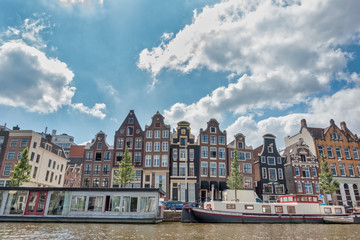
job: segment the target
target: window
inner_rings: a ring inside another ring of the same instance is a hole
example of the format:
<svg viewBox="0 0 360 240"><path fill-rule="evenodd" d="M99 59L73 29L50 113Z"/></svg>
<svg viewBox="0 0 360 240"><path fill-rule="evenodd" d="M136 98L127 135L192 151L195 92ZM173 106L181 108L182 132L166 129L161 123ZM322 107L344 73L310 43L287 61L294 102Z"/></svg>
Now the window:
<svg viewBox="0 0 360 240"><path fill-rule="evenodd" d="M5 138L4 136L0 136L0 150L1 148Z"/></svg>
<svg viewBox="0 0 360 240"><path fill-rule="evenodd" d="M160 150L160 142L154 142L154 150L155 152L159 152Z"/></svg>
<svg viewBox="0 0 360 240"><path fill-rule="evenodd" d="M71 206L71 210L69 211L85 211L85 205L87 198L86 196L74 196L72 197Z"/></svg>
<svg viewBox="0 0 360 240"><path fill-rule="evenodd" d="M141 163L141 152L135 152L134 155L134 162L138 164Z"/></svg>
<svg viewBox="0 0 360 240"><path fill-rule="evenodd" d="M211 127L210 130L211 133L216 133L216 128L215 127Z"/></svg>
<svg viewBox="0 0 360 240"><path fill-rule="evenodd" d="M263 179L267 179L267 172L266 168L263 167L262 170L262 177Z"/></svg>
<svg viewBox="0 0 360 240"><path fill-rule="evenodd" d="M168 151L168 142L162 142L162 151Z"/></svg>
<svg viewBox="0 0 360 240"><path fill-rule="evenodd" d="M122 212L137 212L138 199L137 197L133 197L125 196L124 198L123 196L123 201Z"/></svg>
<svg viewBox="0 0 360 240"><path fill-rule="evenodd" d="M239 159L239 160L244 161L245 161L245 153L244 152L240 152L238 153Z"/></svg>
<svg viewBox="0 0 360 240"><path fill-rule="evenodd" d="M127 136L133 136L134 130L133 129L135 128L131 127L127 127Z"/></svg>
<svg viewBox="0 0 360 240"><path fill-rule="evenodd" d="M129 118L128 120L128 124L133 124L134 123L134 119L133 118Z"/></svg>
<svg viewBox="0 0 360 240"><path fill-rule="evenodd" d="M336 169L336 164L332 163L330 165L331 171L333 175L333 176L337 176Z"/></svg>
<svg viewBox="0 0 360 240"><path fill-rule="evenodd" d="M50 178L50 182L52 182L53 181L54 173L55 172L51 172Z"/></svg>
<svg viewBox="0 0 360 240"><path fill-rule="evenodd" d="M104 175L108 175L110 171L110 165L103 165L103 173Z"/></svg>
<svg viewBox="0 0 360 240"><path fill-rule="evenodd" d="M337 158L342 158L342 156L341 151L339 147L334 148L336 149L336 152Z"/></svg>
<svg viewBox="0 0 360 240"><path fill-rule="evenodd" d="M14 159L15 155L15 151L10 151L9 150L7 159L10 160Z"/></svg>
<svg viewBox="0 0 360 240"><path fill-rule="evenodd" d="M244 173L249 174L253 173L252 172L252 168L251 164L244 164L243 167Z"/></svg>
<svg viewBox="0 0 360 240"><path fill-rule="evenodd" d="M172 172L173 176L178 176L178 172L177 163L173 163L173 165Z"/></svg>
<svg viewBox="0 0 360 240"><path fill-rule="evenodd" d="M35 141L33 144L33 148L36 148L37 147L37 143Z"/></svg>
<svg viewBox="0 0 360 240"><path fill-rule="evenodd" d="M142 147L142 139L140 138L136 138L135 141L135 149L141 149Z"/></svg>
<svg viewBox="0 0 360 240"><path fill-rule="evenodd" d="M277 157L277 164L281 164L282 162L282 161L281 157Z"/></svg>
<svg viewBox="0 0 360 240"><path fill-rule="evenodd" d="M353 165L352 164L348 164L349 175L353 177L354 176L355 176L353 168Z"/></svg>
<svg viewBox="0 0 360 240"><path fill-rule="evenodd" d="M110 160L111 158L111 152L105 152L104 156L104 160Z"/></svg>
<svg viewBox="0 0 360 240"><path fill-rule="evenodd" d="M180 163L179 176L185 176L186 174L186 164L184 163Z"/></svg>
<svg viewBox="0 0 360 240"><path fill-rule="evenodd" d="M167 130L163 130L163 138L168 138L169 136L169 131Z"/></svg>
<svg viewBox="0 0 360 240"><path fill-rule="evenodd" d="M322 153L324 156L323 146L318 146L319 157Z"/></svg>
<svg viewBox="0 0 360 240"><path fill-rule="evenodd" d="M309 168L302 168L302 177L309 178L310 178L310 173Z"/></svg>
<svg viewBox="0 0 360 240"><path fill-rule="evenodd" d="M265 156L261 156L261 163L266 163L266 157Z"/></svg>
<svg viewBox="0 0 360 240"><path fill-rule="evenodd" d="M145 158L145 167L151 167L151 155L146 155Z"/></svg>
<svg viewBox="0 0 360 240"><path fill-rule="evenodd" d="M305 189L305 193L308 194L313 194L312 185L312 184L305 183L304 185Z"/></svg>
<svg viewBox="0 0 360 240"><path fill-rule="evenodd" d="M271 213L271 206L265 205L263 205L262 208L262 212L265 213Z"/></svg>
<svg viewBox="0 0 360 240"><path fill-rule="evenodd" d="M278 171L278 175L280 180L284 179L283 178L283 169L279 168Z"/></svg>
<svg viewBox="0 0 360 240"><path fill-rule="evenodd" d="M93 158L93 152L86 152L86 160L92 160Z"/></svg>
<svg viewBox="0 0 360 240"><path fill-rule="evenodd" d="M353 152L354 156L355 159L359 159L358 150L355 148L353 148Z"/></svg>
<svg viewBox="0 0 360 240"><path fill-rule="evenodd" d="M194 149L190 149L189 152L189 157L190 159L194 159Z"/></svg>
<svg viewBox="0 0 360 240"><path fill-rule="evenodd" d="M268 163L268 165L276 165L275 162L275 157L267 157Z"/></svg>
<svg viewBox="0 0 360 240"><path fill-rule="evenodd" d="M225 159L225 149L223 148L219 148L219 158L221 159Z"/></svg>
<svg viewBox="0 0 360 240"><path fill-rule="evenodd" d="M332 151L332 147L327 147L328 156L329 158L333 158L334 157Z"/></svg>
<svg viewBox="0 0 360 240"><path fill-rule="evenodd" d="M340 171L340 175L342 176L346 176L345 168L345 164L339 164Z"/></svg>
<svg viewBox="0 0 360 240"><path fill-rule="evenodd" d="M109 186L109 182L108 178L104 178L102 181L102 187L108 187Z"/></svg>
<svg viewBox="0 0 360 240"><path fill-rule="evenodd" d="M194 167L194 163L190 163L189 166L189 174L187 175L191 176L195 176Z"/></svg>
<svg viewBox="0 0 360 240"><path fill-rule="evenodd" d="M161 133L160 135L160 130L155 130L154 133L154 138L160 138L160 137Z"/></svg>
<svg viewBox="0 0 360 240"><path fill-rule="evenodd" d="M302 192L302 185L299 181L297 184L298 192Z"/></svg>
<svg viewBox="0 0 360 240"><path fill-rule="evenodd" d="M10 147L17 147L18 141L18 139L12 139L10 143Z"/></svg>
<svg viewBox="0 0 360 240"><path fill-rule="evenodd" d="M38 167L35 166L34 169L33 173L32 178L36 178Z"/></svg>
<svg viewBox="0 0 360 240"><path fill-rule="evenodd" d="M100 173L100 165L96 164L98 165L94 165L94 169L93 174L95 175L99 175Z"/></svg>
<svg viewBox="0 0 360 240"><path fill-rule="evenodd" d="M223 136L219 136L219 144L225 144L225 137Z"/></svg>
<svg viewBox="0 0 360 240"><path fill-rule="evenodd" d="M160 163L160 155L154 155L154 167L159 167Z"/></svg>
<svg viewBox="0 0 360 240"><path fill-rule="evenodd" d="M146 138L152 138L152 131L150 130L149 129L146 133Z"/></svg>
<svg viewBox="0 0 360 240"><path fill-rule="evenodd" d="M166 155L162 155L162 167L167 167L168 165L168 156Z"/></svg>
<svg viewBox="0 0 360 240"><path fill-rule="evenodd" d="M84 187L89 187L90 185L90 179L89 178L85 178L84 181Z"/></svg>
<svg viewBox="0 0 360 240"><path fill-rule="evenodd" d="M23 139L22 138L20 147L24 148L25 147L27 146L28 140L29 139Z"/></svg>
<svg viewBox="0 0 360 240"><path fill-rule="evenodd" d="M10 191L8 195L7 201L5 206L5 210L4 213L7 214L23 214L25 207L25 200L28 193L27 191Z"/></svg>
<svg viewBox="0 0 360 240"><path fill-rule="evenodd" d="M53 167L51 168L55 169L56 163L56 161L53 161Z"/></svg>
<svg viewBox="0 0 360 240"><path fill-rule="evenodd" d="M275 190L276 194L284 194L284 185L282 184L278 185L275 185Z"/></svg>
<svg viewBox="0 0 360 240"><path fill-rule="evenodd" d="M249 152L246 153L246 157L247 161L249 159L251 159L251 153Z"/></svg>
<svg viewBox="0 0 360 240"><path fill-rule="evenodd" d="M146 142L146 152L151 152L152 150L152 142Z"/></svg>
<svg viewBox="0 0 360 240"><path fill-rule="evenodd" d="M238 142L237 145L239 149L242 149L243 147L243 143L242 142Z"/></svg>
<svg viewBox="0 0 360 240"><path fill-rule="evenodd" d="M287 210L288 214L295 214L296 213L295 208L295 206L287 206Z"/></svg>
<svg viewBox="0 0 360 240"><path fill-rule="evenodd" d="M122 161L123 157L123 153L121 152L117 152L116 155L116 164L118 164Z"/></svg>
<svg viewBox="0 0 360 240"><path fill-rule="evenodd" d="M120 138L118 138L116 142L116 148L119 149L123 149L124 147L124 139Z"/></svg>
<svg viewBox="0 0 360 240"><path fill-rule="evenodd" d="M180 138L180 146L186 146L186 138Z"/></svg>
<svg viewBox="0 0 360 240"><path fill-rule="evenodd" d="M50 169L52 161L50 158L48 162L48 166Z"/></svg>
<svg viewBox="0 0 360 240"><path fill-rule="evenodd" d="M12 165L13 164L5 164L3 175L5 176L9 176L11 171Z"/></svg>
<svg viewBox="0 0 360 240"><path fill-rule="evenodd" d="M19 161L21 158L21 152L19 150L17 158Z"/></svg>
<svg viewBox="0 0 360 240"><path fill-rule="evenodd" d="M208 163L206 162L201 162L201 175L203 176L207 176L208 174Z"/></svg>
<svg viewBox="0 0 360 240"><path fill-rule="evenodd" d="M101 150L102 148L102 143L100 142L98 143L97 144L97 150Z"/></svg>
<svg viewBox="0 0 360 240"><path fill-rule="evenodd" d="M126 141L126 146L130 149L132 149L133 145L133 139L131 138L127 138Z"/></svg>
<svg viewBox="0 0 360 240"><path fill-rule="evenodd" d="M300 174L299 167L295 167L295 176L300 176Z"/></svg>
<svg viewBox="0 0 360 240"><path fill-rule="evenodd" d="M99 179L98 178L94 178L93 180L93 184L92 187L99 187Z"/></svg>
<svg viewBox="0 0 360 240"><path fill-rule="evenodd" d="M314 184L315 188L315 190L318 194L320 192L319 185L320 184L316 183Z"/></svg>
<svg viewBox="0 0 360 240"><path fill-rule="evenodd" d="M247 178L249 177L245 178L244 179L244 187L247 188L252 188L252 178Z"/></svg>
<svg viewBox="0 0 360 240"><path fill-rule="evenodd" d="M201 147L201 157L203 158L207 158L208 156L208 148L206 147Z"/></svg>
<svg viewBox="0 0 360 240"><path fill-rule="evenodd" d="M210 164L210 176L212 177L216 177L217 175L217 164L212 162Z"/></svg>
<svg viewBox="0 0 360 240"><path fill-rule="evenodd" d="M208 136L206 135L201 135L201 142L204 143L208 143Z"/></svg>
<svg viewBox="0 0 360 240"><path fill-rule="evenodd" d="M263 192L266 193L273 193L273 189L272 185L264 184L263 187Z"/></svg>
<svg viewBox="0 0 360 240"><path fill-rule="evenodd" d="M210 144L216 144L216 136L210 136Z"/></svg>
<svg viewBox="0 0 360 240"><path fill-rule="evenodd" d="M272 181L276 181L277 179L276 169L274 168L270 168L268 169L269 175L269 180Z"/></svg>
<svg viewBox="0 0 360 240"><path fill-rule="evenodd" d="M216 147L211 147L210 150L210 158L216 158L216 154L217 156L216 152L217 154Z"/></svg>
<svg viewBox="0 0 360 240"><path fill-rule="evenodd" d="M275 213L283 213L283 207L281 206L275 206Z"/></svg>
<svg viewBox="0 0 360 240"><path fill-rule="evenodd" d="M254 210L254 205L245 205L245 210Z"/></svg>
<svg viewBox="0 0 360 240"><path fill-rule="evenodd" d="M225 163L219 163L219 176L221 177L225 177Z"/></svg>
<svg viewBox="0 0 360 240"><path fill-rule="evenodd" d="M268 146L268 153L273 153L273 147L272 146Z"/></svg>
<svg viewBox="0 0 360 240"><path fill-rule="evenodd" d="M91 169L92 167L91 166L93 165L86 164L85 167L84 174L90 174L91 173Z"/></svg>
<svg viewBox="0 0 360 240"><path fill-rule="evenodd" d="M178 150L177 149L173 149L173 159L177 159L178 157Z"/></svg>
<svg viewBox="0 0 360 240"><path fill-rule="evenodd" d="M95 157L95 161L102 161L102 153L100 152L96 152Z"/></svg>
<svg viewBox="0 0 360 240"><path fill-rule="evenodd" d="M344 146L344 150L346 159L351 159L350 153L349 152L349 148L345 147Z"/></svg>
<svg viewBox="0 0 360 240"><path fill-rule="evenodd" d="M317 172L316 168L312 168L312 176L315 177L317 176Z"/></svg>
<svg viewBox="0 0 360 240"><path fill-rule="evenodd" d="M48 181L49 173L49 171L46 172L45 181Z"/></svg>

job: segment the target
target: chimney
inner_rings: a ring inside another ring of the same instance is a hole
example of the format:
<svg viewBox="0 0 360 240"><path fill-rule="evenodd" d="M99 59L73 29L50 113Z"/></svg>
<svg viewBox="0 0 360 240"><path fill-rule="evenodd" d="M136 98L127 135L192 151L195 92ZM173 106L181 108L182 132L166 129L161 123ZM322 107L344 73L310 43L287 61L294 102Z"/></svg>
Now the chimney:
<svg viewBox="0 0 360 240"><path fill-rule="evenodd" d="M345 122L344 121L340 123L341 127L341 130L346 131L347 127Z"/></svg>
<svg viewBox="0 0 360 240"><path fill-rule="evenodd" d="M52 132L52 136L55 136L57 131L53 129Z"/></svg>
<svg viewBox="0 0 360 240"><path fill-rule="evenodd" d="M20 130L19 126L17 125L13 127L13 130Z"/></svg>
<svg viewBox="0 0 360 240"><path fill-rule="evenodd" d="M330 125L335 125L335 123L333 119L330 119Z"/></svg>
<svg viewBox="0 0 360 240"><path fill-rule="evenodd" d="M302 119L301 122L301 127L307 127L306 119Z"/></svg>
<svg viewBox="0 0 360 240"><path fill-rule="evenodd" d="M44 135L45 134L46 136L47 132L48 127L45 127Z"/></svg>

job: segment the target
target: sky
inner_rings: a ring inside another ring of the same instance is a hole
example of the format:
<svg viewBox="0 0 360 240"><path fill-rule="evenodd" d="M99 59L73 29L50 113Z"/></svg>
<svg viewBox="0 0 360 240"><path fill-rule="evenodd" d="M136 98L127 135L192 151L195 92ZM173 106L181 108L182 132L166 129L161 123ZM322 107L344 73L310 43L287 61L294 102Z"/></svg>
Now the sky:
<svg viewBox="0 0 360 240"><path fill-rule="evenodd" d="M101 130L107 134L109 144L113 146L113 137L130 110L134 110L142 128L151 123L151 117L158 111L165 116L165 122L175 129L178 121L186 120L191 124L192 133L197 136L200 128L205 129L209 120L214 117L220 124L220 129L227 131L228 142L232 141L235 134L242 133L246 136L246 144L255 148L262 144L264 134L271 133L277 136L278 149L284 148L284 137L298 133L301 119L306 119L309 127L327 127L331 118L339 126L343 120L354 134L360 133L360 13L360 1L356 0L208 0L52 0L0 0L0 125L15 126L40 132L56 129L58 134L66 133L75 137L75 142L79 144L89 141Z"/></svg>

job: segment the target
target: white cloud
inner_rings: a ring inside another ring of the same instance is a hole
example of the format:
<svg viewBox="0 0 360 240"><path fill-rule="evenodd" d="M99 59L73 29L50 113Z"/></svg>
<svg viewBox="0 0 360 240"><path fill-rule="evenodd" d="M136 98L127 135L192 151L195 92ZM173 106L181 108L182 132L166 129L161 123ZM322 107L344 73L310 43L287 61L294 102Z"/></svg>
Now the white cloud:
<svg viewBox="0 0 360 240"><path fill-rule="evenodd" d="M74 5L75 4L91 4L95 2L99 3L98 4L102 6L104 1L105 0L59 0L61 4L62 4L67 7L70 7Z"/></svg>
<svg viewBox="0 0 360 240"><path fill-rule="evenodd" d="M107 115L103 113L102 110L106 109L106 105L103 103L97 103L92 107L94 108L90 108L88 107L83 105L83 103L77 103L71 105L74 109L86 114L102 119L104 119L106 116Z"/></svg>
<svg viewBox="0 0 360 240"><path fill-rule="evenodd" d="M7 42L0 47L0 104L16 107L22 107L32 112L49 113L54 112L64 105L70 104L76 88L69 86L74 76L73 72L69 69L67 65L57 59L47 57L44 53L33 47L29 46L20 40L16 41Z"/></svg>

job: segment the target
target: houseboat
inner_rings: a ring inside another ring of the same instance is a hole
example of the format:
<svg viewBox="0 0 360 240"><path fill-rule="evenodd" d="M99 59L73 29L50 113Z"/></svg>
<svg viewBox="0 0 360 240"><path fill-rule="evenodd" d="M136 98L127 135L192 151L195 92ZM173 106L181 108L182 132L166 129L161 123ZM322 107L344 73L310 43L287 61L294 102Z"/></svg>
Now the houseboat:
<svg viewBox="0 0 360 240"><path fill-rule="evenodd" d="M226 190L224 197L225 201L211 201L205 202L202 208L189 205L183 208L182 213L182 222L218 223L360 223L360 216L356 215L346 214L344 206L339 206L321 205L317 195L287 195L279 196L279 202L273 203L265 203L260 200L254 191L248 190L237 190L237 200L235 201L233 190Z"/></svg>
<svg viewBox="0 0 360 240"><path fill-rule="evenodd" d="M162 222L163 214L163 207L158 203L164 194L163 190L150 188L50 188L10 187L0 187L0 221L13 222L63 222L86 223L158 223Z"/></svg>

